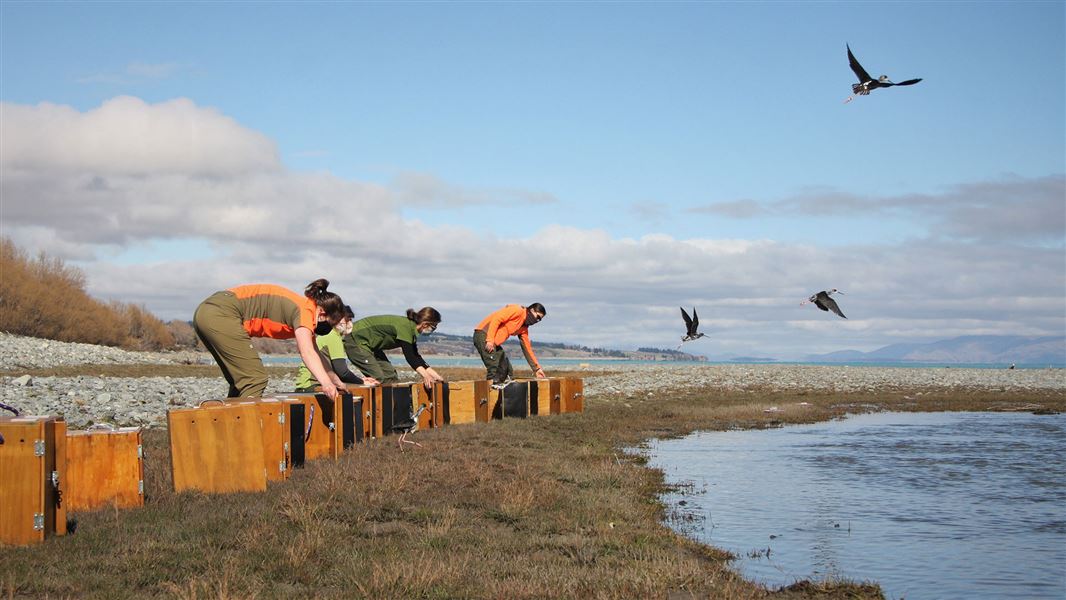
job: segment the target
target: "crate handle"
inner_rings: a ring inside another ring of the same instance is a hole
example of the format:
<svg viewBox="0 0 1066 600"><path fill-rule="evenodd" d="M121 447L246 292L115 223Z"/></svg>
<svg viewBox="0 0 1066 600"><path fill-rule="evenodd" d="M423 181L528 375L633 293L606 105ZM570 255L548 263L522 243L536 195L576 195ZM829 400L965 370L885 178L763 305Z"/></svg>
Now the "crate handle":
<svg viewBox="0 0 1066 600"><path fill-rule="evenodd" d="M0 409L6 410L13 413L15 416L19 416L20 412L15 408L6 404L0 403Z"/></svg>
<svg viewBox="0 0 1066 600"><path fill-rule="evenodd" d="M213 402L217 403L221 406L225 405L224 401L217 399L207 399L209 400L204 400L202 401L198 404L198 408L203 407L205 404Z"/></svg>

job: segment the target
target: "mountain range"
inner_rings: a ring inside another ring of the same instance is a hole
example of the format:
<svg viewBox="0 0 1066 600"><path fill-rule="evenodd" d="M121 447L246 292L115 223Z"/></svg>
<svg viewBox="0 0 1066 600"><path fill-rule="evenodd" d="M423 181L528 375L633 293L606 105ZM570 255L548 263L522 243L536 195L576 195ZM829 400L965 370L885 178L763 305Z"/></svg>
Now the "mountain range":
<svg viewBox="0 0 1066 600"><path fill-rule="evenodd" d="M803 360L814 362L906 362L992 364L1066 365L1066 336L1027 337L1023 336L990 336L963 336L934 342L892 344L870 352L846 350L822 354L807 355Z"/></svg>

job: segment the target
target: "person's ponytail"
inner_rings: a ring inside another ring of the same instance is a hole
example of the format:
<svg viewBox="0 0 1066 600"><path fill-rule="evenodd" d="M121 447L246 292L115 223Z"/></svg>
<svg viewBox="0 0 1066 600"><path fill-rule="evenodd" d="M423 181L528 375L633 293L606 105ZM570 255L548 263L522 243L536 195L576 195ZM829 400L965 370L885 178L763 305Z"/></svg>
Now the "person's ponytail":
<svg viewBox="0 0 1066 600"><path fill-rule="evenodd" d="M322 277L308 284L305 289L305 296L313 300L318 307L322 308L328 320L335 323L343 319L345 315L345 304L338 294L327 291L330 282Z"/></svg>

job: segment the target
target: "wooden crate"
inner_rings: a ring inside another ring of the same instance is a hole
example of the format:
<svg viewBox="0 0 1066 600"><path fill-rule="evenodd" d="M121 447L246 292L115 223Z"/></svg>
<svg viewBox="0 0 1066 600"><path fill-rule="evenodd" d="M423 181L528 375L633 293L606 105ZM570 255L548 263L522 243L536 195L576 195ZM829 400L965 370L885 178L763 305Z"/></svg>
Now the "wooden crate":
<svg viewBox="0 0 1066 600"><path fill-rule="evenodd" d="M52 416L17 416L13 417L0 417L0 498L0 543L15 545L38 543L53 535L63 535L67 532L66 503L62 494L66 485L66 424L61 418Z"/></svg>
<svg viewBox="0 0 1066 600"><path fill-rule="evenodd" d="M562 377L560 412L566 413L573 412L584 412L583 379L576 377Z"/></svg>
<svg viewBox="0 0 1066 600"><path fill-rule="evenodd" d="M396 423L408 421L416 407L415 403L417 394L416 388L420 388L422 384L398 383L396 384L384 384L380 386L381 402L380 400L381 428L382 434L386 435L391 434Z"/></svg>
<svg viewBox="0 0 1066 600"><path fill-rule="evenodd" d="M254 402L225 403L188 409L173 409L168 412L168 419L174 488L176 492L193 489L211 493L226 493L244 491L262 491L266 489L267 470L264 466L263 434L258 407Z"/></svg>
<svg viewBox="0 0 1066 600"><path fill-rule="evenodd" d="M537 392L537 380L515 380L502 389L494 389L489 400L492 419L513 418L527 418L530 414L530 401L536 402Z"/></svg>
<svg viewBox="0 0 1066 600"><path fill-rule="evenodd" d="M530 405L530 414L541 416L560 414L561 389L562 383L561 378L538 378L540 379L531 380L535 386L535 395L531 390Z"/></svg>
<svg viewBox="0 0 1066 600"><path fill-rule="evenodd" d="M457 381L439 382L434 385L434 397L439 399L441 405L442 419L445 424L459 424L481 422L486 422L490 419L489 402L490 381L486 380L475 380L471 381Z"/></svg>
<svg viewBox="0 0 1066 600"><path fill-rule="evenodd" d="M106 507L121 508L142 507L144 502L142 431L139 427L118 428L104 426L82 431L68 431L67 436L67 482L63 497L69 512L91 511Z"/></svg>
<svg viewBox="0 0 1066 600"><path fill-rule="evenodd" d="M343 446L340 440L334 412L334 401L323 393L302 393L278 394L269 397L277 400L301 402L304 408L304 414L302 418L302 435L304 442L304 460L313 460L324 457L335 458L339 456Z"/></svg>
<svg viewBox="0 0 1066 600"><path fill-rule="evenodd" d="M414 408L417 411L419 407L425 406L426 408L419 417L419 429L439 428L445 426L444 411L444 401L436 397L447 392L437 392L446 388L436 385L432 388L428 390L421 384L416 384L416 396Z"/></svg>
<svg viewBox="0 0 1066 600"><path fill-rule="evenodd" d="M363 442L380 436L380 424L375 427L375 423L380 423L379 405L380 401L380 388L376 386L356 386L348 384L348 393L358 399L358 408L354 413L354 420L353 425L361 431L361 436L357 435L357 442Z"/></svg>
<svg viewBox="0 0 1066 600"><path fill-rule="evenodd" d="M305 458L304 442L305 408L303 402L295 399L268 398L233 398L225 400L229 404L254 403L259 413L263 439L263 464L266 471L268 481L282 481L290 477L292 469L303 465Z"/></svg>

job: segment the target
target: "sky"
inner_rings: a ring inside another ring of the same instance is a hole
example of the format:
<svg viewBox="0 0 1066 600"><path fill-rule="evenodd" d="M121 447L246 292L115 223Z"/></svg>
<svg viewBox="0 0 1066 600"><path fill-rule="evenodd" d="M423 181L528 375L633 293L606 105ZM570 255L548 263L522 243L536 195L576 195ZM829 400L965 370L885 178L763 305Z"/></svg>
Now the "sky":
<svg viewBox="0 0 1066 600"><path fill-rule="evenodd" d="M972 335L1059 336L1066 326L1066 2L394 2L4 2L0 3L0 233L28 252L45 252L85 271L87 290L97 298L142 304L160 318L189 320L199 302L218 289L258 281L299 289L324 276L360 317L432 305L444 314L440 332L467 335L485 315L506 304L544 303L548 316L531 331L532 339L618 349L675 348L685 331L678 306L697 309L704 337L683 349L712 357L765 356L780 358ZM872 76L923 80L915 86L881 89L845 104L856 79L848 67L846 44ZM847 320L800 303L811 294L833 287Z"/></svg>

